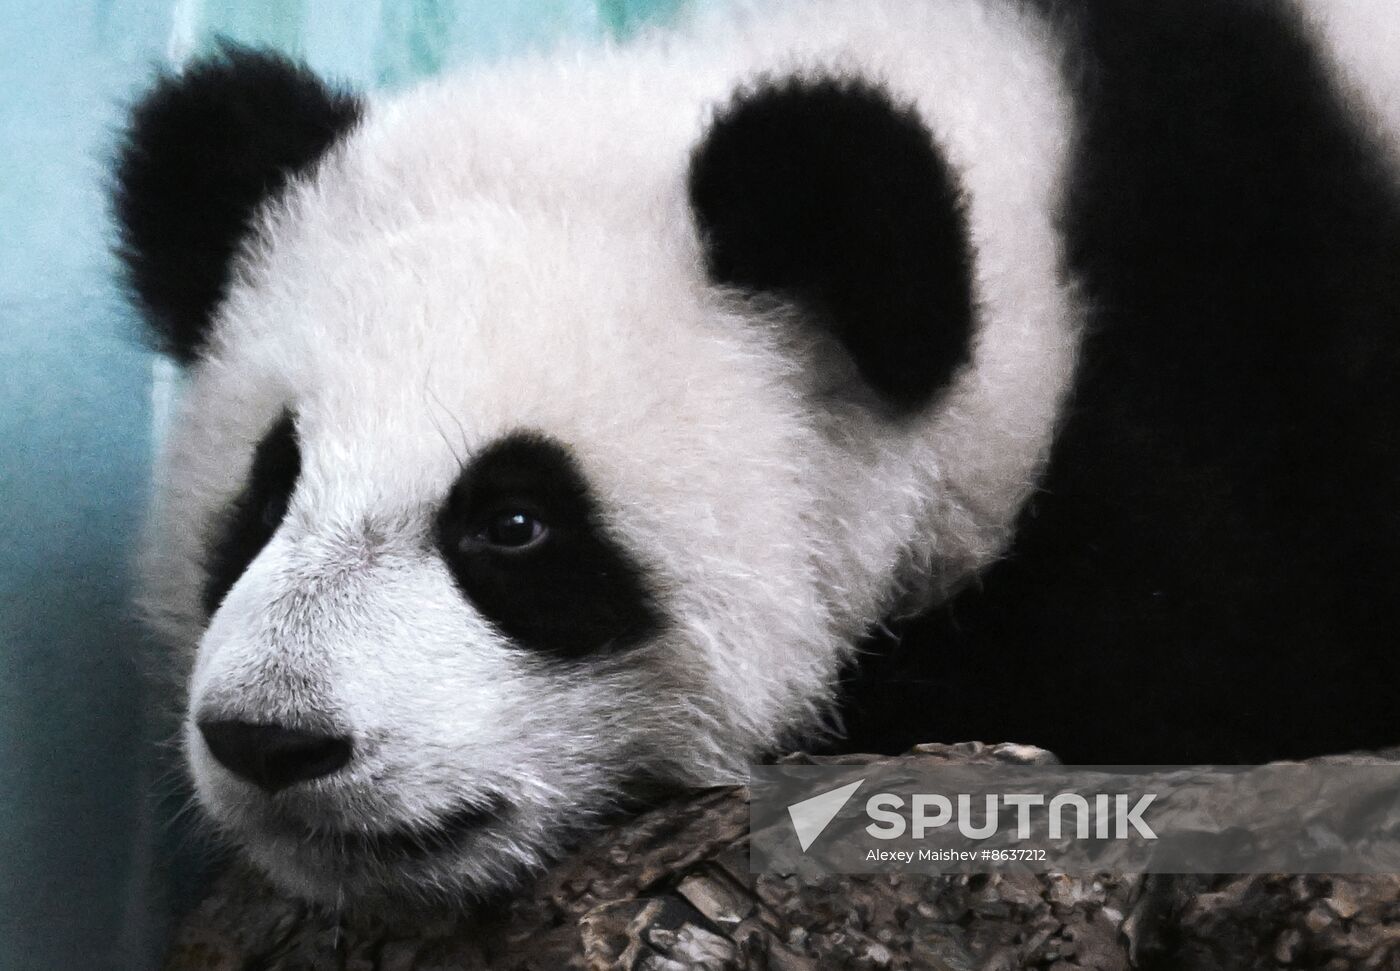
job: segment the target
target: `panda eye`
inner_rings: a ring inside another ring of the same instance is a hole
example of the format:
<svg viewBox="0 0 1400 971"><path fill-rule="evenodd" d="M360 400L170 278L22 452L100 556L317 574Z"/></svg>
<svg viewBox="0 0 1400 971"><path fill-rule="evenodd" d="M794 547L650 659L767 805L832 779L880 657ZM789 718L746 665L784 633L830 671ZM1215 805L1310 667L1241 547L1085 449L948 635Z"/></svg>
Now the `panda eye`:
<svg viewBox="0 0 1400 971"><path fill-rule="evenodd" d="M473 542L500 549L519 550L535 547L545 540L549 533L548 527L543 521L529 513L519 510L505 510L490 517L476 534L469 539Z"/></svg>
<svg viewBox="0 0 1400 971"><path fill-rule="evenodd" d="M288 509L288 497L279 494L270 498L262 505L260 517L263 526L270 531L274 531L279 527L286 516Z"/></svg>

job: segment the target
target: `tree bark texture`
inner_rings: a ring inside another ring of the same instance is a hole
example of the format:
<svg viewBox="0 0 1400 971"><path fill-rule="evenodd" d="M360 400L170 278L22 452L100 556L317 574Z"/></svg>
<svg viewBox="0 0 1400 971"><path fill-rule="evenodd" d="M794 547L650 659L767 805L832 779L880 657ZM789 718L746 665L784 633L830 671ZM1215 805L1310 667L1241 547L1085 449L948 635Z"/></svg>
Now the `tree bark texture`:
<svg viewBox="0 0 1400 971"><path fill-rule="evenodd" d="M1400 875L1361 876L1032 874L835 876L812 882L748 873L748 792L742 786L689 793L607 831L556 866L513 902L490 912L333 913L287 898L241 866L228 871L180 928L166 966L169 971L415 971L458 969L557 971L564 968L681 971L685 969L928 969L932 971L1084 971L1236 971L1240 969L1400 969ZM941 762L1054 761L1048 753L1022 745L923 745L902 758ZM884 757L846 756L838 761L880 763Z"/></svg>

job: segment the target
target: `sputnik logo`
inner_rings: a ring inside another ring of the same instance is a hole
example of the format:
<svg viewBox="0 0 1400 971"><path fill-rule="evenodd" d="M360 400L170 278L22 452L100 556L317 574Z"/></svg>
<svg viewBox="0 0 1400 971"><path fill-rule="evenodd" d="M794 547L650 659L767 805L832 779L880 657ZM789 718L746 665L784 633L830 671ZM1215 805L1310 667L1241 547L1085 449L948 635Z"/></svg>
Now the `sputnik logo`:
<svg viewBox="0 0 1400 971"><path fill-rule="evenodd" d="M788 806L788 812L802 851L806 851L842 809L866 779L862 778L854 782L809 798Z"/></svg>

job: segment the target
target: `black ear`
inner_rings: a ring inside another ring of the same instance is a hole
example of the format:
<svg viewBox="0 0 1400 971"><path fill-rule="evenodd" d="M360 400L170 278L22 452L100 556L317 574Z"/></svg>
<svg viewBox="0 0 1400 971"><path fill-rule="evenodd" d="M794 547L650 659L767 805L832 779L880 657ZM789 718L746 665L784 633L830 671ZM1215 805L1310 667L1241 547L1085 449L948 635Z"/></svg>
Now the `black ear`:
<svg viewBox="0 0 1400 971"><path fill-rule="evenodd" d="M973 319L970 246L959 187L925 125L912 109L895 104L883 88L860 80L794 77L742 91L719 114L692 156L689 187L691 204L704 242L710 275L718 283L779 296L797 303L830 331L847 350L864 379L898 411L912 411L926 404L969 356Z"/></svg>
<svg viewBox="0 0 1400 971"><path fill-rule="evenodd" d="M185 363L196 358L213 312L226 293L233 257L259 204L281 188L290 176L311 166L358 118L362 107L355 98L330 90L307 70L273 54L228 46L215 56L192 63L179 74L161 78L134 108L116 164L113 206L120 230L120 252L133 292L166 351Z"/></svg>

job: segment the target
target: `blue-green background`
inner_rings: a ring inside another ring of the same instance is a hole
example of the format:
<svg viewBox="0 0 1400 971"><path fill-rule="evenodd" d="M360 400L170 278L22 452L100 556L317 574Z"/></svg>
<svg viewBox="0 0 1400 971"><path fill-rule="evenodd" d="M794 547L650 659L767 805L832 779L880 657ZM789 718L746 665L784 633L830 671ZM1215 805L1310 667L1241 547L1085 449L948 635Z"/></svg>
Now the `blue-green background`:
<svg viewBox="0 0 1400 971"><path fill-rule="evenodd" d="M209 47L215 37L272 46L304 58L323 73L366 87L395 87L458 64L506 56L568 36L621 37L645 22L664 22L684 0L0 0L0 481L0 970L149 967L161 945L171 904L179 905L191 866L171 864L172 828L146 808L151 743L137 669L138 626L130 620L131 558L149 485L150 461L170 374L143 349L139 330L114 285L103 185L114 136L124 105L157 68Z"/></svg>

